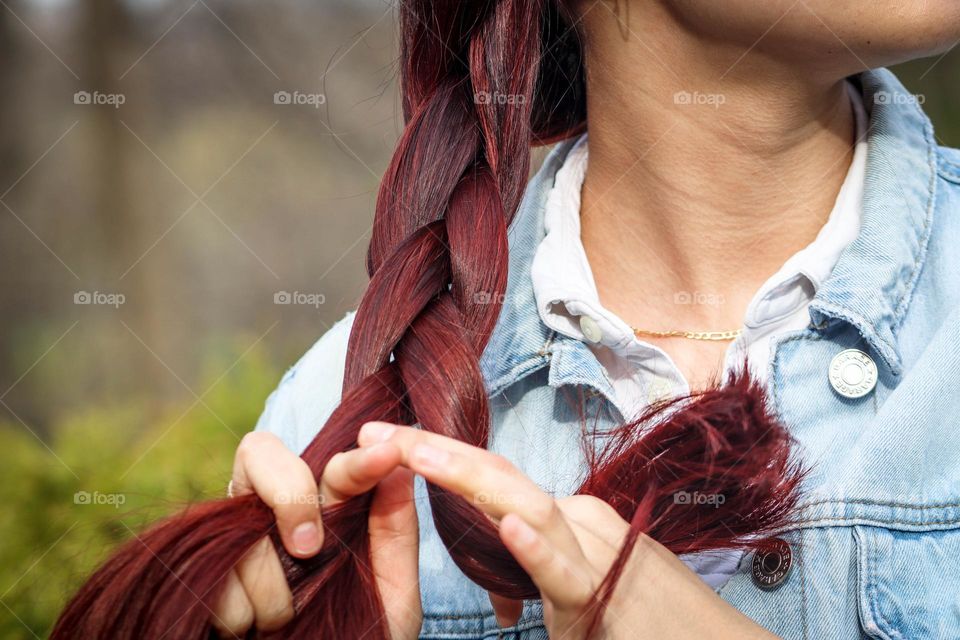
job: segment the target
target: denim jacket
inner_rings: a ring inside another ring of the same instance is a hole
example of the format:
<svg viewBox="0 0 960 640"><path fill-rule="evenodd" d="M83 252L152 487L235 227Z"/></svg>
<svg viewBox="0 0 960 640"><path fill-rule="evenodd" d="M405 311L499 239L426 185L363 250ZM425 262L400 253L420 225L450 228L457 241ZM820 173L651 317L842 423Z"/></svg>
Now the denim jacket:
<svg viewBox="0 0 960 640"><path fill-rule="evenodd" d="M858 77L870 115L868 164L861 231L814 297L808 327L776 339L768 365L768 383L775 410L797 441L797 453L810 468L796 525L779 535L790 545L793 567L775 590L760 588L752 575L752 554L745 554L738 571L718 594L773 633L785 638L960 639L960 303L960 151L938 147L931 124L914 99L890 72L880 69ZM530 282L530 262L543 233L543 202L570 146L569 141L556 147L530 185L510 229L509 285L499 321L481 361L494 419L490 448L507 457L546 490L562 496L574 491L585 470L581 441L582 415L568 399L571 393L605 424L620 422L606 374L586 345L548 330L539 319ZM500 631L485 593L457 570L434 529L422 481L417 488L421 533L420 566L424 618L422 639L546 638L539 602L527 602L517 626ZM307 445L338 403L351 314L325 334L282 379L256 428L275 432L295 452ZM836 393L827 373L834 355L850 347L865 352L878 367L876 388L865 396L852 400Z"/></svg>

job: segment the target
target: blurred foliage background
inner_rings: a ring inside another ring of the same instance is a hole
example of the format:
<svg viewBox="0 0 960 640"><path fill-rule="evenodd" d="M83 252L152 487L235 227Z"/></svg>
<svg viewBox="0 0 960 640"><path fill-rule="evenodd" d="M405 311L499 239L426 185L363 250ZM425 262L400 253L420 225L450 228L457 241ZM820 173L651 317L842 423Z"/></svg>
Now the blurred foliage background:
<svg viewBox="0 0 960 640"><path fill-rule="evenodd" d="M222 494L236 443L254 425L266 398L284 370L357 301L365 281L363 262L377 185L401 126L395 84L396 50L395 11L389 0L288 0L280 4L247 0L3 0L0 4L0 307L0 625L1 638L40 638L47 633L63 600L112 545L129 537L146 521L197 498ZM922 95L943 143L960 146L960 55L955 51L940 59L915 61L898 69L910 89Z"/></svg>

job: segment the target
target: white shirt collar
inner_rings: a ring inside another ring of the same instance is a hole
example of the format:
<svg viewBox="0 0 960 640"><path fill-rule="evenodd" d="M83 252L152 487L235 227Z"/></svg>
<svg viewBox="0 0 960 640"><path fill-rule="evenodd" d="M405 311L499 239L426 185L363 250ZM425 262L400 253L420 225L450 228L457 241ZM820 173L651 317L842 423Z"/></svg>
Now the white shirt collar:
<svg viewBox="0 0 960 640"><path fill-rule="evenodd" d="M555 184L547 199L544 218L546 234L535 253L531 269L534 293L541 319L550 328L578 340L586 340L581 325L581 316L585 316L599 328L599 343L619 352L629 350L633 356L667 356L659 347L636 339L629 324L602 306L581 239L580 217L581 191L588 160L587 133L572 148L555 178ZM848 83L856 121L856 142L852 161L828 219L812 243L788 259L781 268L762 285L748 306L744 321L747 331L769 326L805 307L834 268L841 253L859 233L867 154L867 118L861 95Z"/></svg>

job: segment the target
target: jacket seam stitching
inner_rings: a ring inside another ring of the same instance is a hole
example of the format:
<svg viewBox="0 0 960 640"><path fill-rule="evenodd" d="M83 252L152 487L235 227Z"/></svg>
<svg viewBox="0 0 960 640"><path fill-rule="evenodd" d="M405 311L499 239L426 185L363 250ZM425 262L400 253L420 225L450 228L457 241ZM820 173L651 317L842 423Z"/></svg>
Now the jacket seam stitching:
<svg viewBox="0 0 960 640"><path fill-rule="evenodd" d="M938 147L938 154L939 160L938 164L941 177L949 181L960 184L960 164L952 160L945 153L947 147ZM949 149L955 151L955 149Z"/></svg>
<svg viewBox="0 0 960 640"><path fill-rule="evenodd" d="M805 502L800 505L801 510L809 507L825 505L832 505L841 506L849 504L853 504L869 506L891 507L904 509L923 510L950 508L956 508L960 507L960 502L952 502L928 504L929 505L865 499L857 499L827 499Z"/></svg>
<svg viewBox="0 0 960 640"><path fill-rule="evenodd" d="M919 527L938 525L955 525L960 526L960 518L953 518L942 520L930 520L926 521L870 518L857 518L845 517L843 518L823 518L795 521L778 530L782 532L802 529L819 528L833 525L837 525L853 527L858 526L871 526L888 529L895 524ZM917 534L925 531L916 531Z"/></svg>
<svg viewBox="0 0 960 640"><path fill-rule="evenodd" d="M550 354L546 353L538 352L535 356L518 364L513 367L504 375L499 377L495 385L491 387L487 395L491 397L495 396L503 392L507 388L515 384L528 375L538 370L550 361Z"/></svg>
<svg viewBox="0 0 960 640"><path fill-rule="evenodd" d="M951 163L949 168L944 166L941 164L939 172L942 178L955 183L960 183L960 167L957 167ZM950 161L944 161L948 163Z"/></svg>
<svg viewBox="0 0 960 640"><path fill-rule="evenodd" d="M854 546L852 556L856 569L856 597L857 611L861 629L865 633L869 634L875 626L870 591L870 582L867 578L869 574L869 568L867 564L867 551L857 527L853 527L851 532Z"/></svg>
<svg viewBox="0 0 960 640"><path fill-rule="evenodd" d="M804 546L804 530L801 529L798 533L799 543L796 548L797 558L797 569L800 575L801 601L802 599L801 616L804 640L808 640L810 637L808 617L808 600L807 595L806 572L804 569L803 556L805 555Z"/></svg>
<svg viewBox="0 0 960 640"><path fill-rule="evenodd" d="M901 363L895 347L893 346L875 331L872 323L860 314L854 313L831 302L821 302L820 306L834 315L844 320L853 327L866 339L877 346L876 350L886 363L891 366L891 371L898 375L901 368ZM898 311L894 311L893 326L899 325ZM891 327L891 333L896 340L896 335Z"/></svg>
<svg viewBox="0 0 960 640"><path fill-rule="evenodd" d="M895 322L893 328L893 335L897 336L913 294L919 276L922 271L919 267L926 257L932 226L936 196L936 186L938 173L937 150L933 134L932 124L927 119L924 129L924 136L928 145L928 165L931 171L930 181L928 185L928 200L918 249L910 276L895 312Z"/></svg>

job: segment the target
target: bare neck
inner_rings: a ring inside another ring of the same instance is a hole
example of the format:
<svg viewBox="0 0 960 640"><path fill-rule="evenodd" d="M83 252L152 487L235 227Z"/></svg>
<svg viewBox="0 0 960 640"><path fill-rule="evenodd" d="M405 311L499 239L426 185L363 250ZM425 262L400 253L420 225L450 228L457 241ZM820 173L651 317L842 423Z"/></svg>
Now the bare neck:
<svg viewBox="0 0 960 640"><path fill-rule="evenodd" d="M705 41L687 33L666 14L616 17L602 4L584 16L588 93L589 164L582 194L582 235L603 303L629 322L651 327L718 329L739 326L752 293L793 254L810 243L827 219L851 160L855 124L842 78L820 78L764 56ZM720 295L728 305L676 307L673 294L683 291ZM659 3L641 3L654 13ZM641 36L636 25L645 25Z"/></svg>

